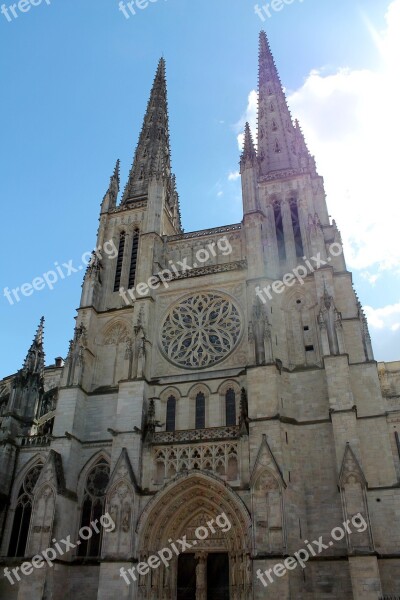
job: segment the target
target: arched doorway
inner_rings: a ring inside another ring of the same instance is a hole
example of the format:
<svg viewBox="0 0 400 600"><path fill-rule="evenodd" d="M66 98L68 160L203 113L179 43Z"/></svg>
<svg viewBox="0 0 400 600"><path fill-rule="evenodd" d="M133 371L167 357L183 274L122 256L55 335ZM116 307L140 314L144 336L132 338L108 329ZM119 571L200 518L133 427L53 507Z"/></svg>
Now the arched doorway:
<svg viewBox="0 0 400 600"><path fill-rule="evenodd" d="M161 549L172 549L168 568L163 564L138 580L138 597L142 600L216 600L248 600L252 598L252 567L250 558L251 546L251 521L247 508L236 493L215 476L201 471L180 474L151 500L142 513L137 526L138 559L145 562L151 555L157 555ZM173 549L174 544L180 555ZM184 545L177 540L185 540Z"/></svg>

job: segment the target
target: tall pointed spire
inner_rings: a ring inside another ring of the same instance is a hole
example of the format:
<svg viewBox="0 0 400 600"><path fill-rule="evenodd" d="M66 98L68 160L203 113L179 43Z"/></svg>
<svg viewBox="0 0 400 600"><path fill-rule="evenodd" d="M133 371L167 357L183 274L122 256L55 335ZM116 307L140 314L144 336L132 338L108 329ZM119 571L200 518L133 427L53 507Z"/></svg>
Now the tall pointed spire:
<svg viewBox="0 0 400 600"><path fill-rule="evenodd" d="M261 176L266 176L272 173L298 169L300 164L297 152L295 130L287 102L266 34L262 30L259 40L259 97L258 120L258 155L260 160Z"/></svg>
<svg viewBox="0 0 400 600"><path fill-rule="evenodd" d="M44 317L42 317L30 348L25 359L23 366L23 371L27 374L42 374L44 370L45 353L43 347L44 323Z"/></svg>
<svg viewBox="0 0 400 600"><path fill-rule="evenodd" d="M157 175L170 178L171 174L168 113L165 61L162 57L159 62L150 96L144 121L129 178L123 194L122 204L142 198L147 190L150 177Z"/></svg>

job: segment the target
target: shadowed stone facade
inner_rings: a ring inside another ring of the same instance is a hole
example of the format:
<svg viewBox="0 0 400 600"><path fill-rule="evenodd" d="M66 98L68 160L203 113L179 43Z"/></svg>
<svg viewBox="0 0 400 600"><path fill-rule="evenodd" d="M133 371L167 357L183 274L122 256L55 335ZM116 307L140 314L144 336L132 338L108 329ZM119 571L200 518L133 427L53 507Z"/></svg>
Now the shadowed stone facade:
<svg viewBox="0 0 400 600"><path fill-rule="evenodd" d="M324 187L297 121L293 123L265 33L260 34L258 147L256 152L248 124L240 163L243 201L242 223L183 234L175 178L171 172L164 59L159 63L130 175L119 204L119 163L115 169L101 207L96 248L113 241L118 256L94 255L85 275L74 333L66 359L45 368L42 319L22 369L0 382L0 599L10 600L207 599L207 587L214 599L373 600L400 593L400 363L375 363L367 324L344 260L338 228L328 215ZM53 567L36 568L11 586L2 569L12 570L62 539L78 540L78 530L108 511L115 524L114 531L102 530L55 560ZM264 587L256 574L271 569L315 539L331 540L331 531L360 513L367 527L349 533L309 560L305 571L298 566ZM185 597L180 581L184 562L174 556L168 569L163 565L126 583L121 574L182 537L197 542L192 562L193 581ZM194 531L223 512L230 519L230 531L217 530L200 542ZM212 557L226 557L225 585L212 574ZM306 273L302 282L287 275L301 266ZM270 287L285 276L285 285Z"/></svg>

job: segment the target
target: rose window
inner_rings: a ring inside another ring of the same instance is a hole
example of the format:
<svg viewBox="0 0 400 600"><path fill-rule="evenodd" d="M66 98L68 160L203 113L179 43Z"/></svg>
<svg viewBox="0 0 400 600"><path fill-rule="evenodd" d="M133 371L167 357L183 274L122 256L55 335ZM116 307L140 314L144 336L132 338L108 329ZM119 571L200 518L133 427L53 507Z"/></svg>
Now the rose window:
<svg viewBox="0 0 400 600"><path fill-rule="evenodd" d="M186 368L203 368L218 363L224 359L232 352L240 337L242 329L242 322L239 311L231 299L216 293L200 293L189 297L175 305L171 308L163 323L161 333L161 347L164 354L171 362Z"/></svg>

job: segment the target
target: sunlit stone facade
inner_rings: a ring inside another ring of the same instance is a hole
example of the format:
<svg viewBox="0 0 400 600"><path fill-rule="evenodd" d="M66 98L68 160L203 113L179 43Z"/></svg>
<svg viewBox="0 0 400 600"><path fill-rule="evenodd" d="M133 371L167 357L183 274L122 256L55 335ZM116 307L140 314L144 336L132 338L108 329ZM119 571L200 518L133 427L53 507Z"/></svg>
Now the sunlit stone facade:
<svg viewBox="0 0 400 600"><path fill-rule="evenodd" d="M171 173L164 59L160 60L129 179L119 200L119 169L117 165L101 207L96 249L112 241L117 251L113 259L100 251L88 267L68 356L45 368L42 320L22 369L0 383L0 494L1 522L0 598L7 600L207 599L378 600L381 596L400 595L400 491L399 487L400 363L378 364L374 361L367 324L344 260L339 230L328 214L323 184L297 122L293 123L265 35L260 35L258 146L256 151L248 125L240 165L243 194L243 222L207 230L182 233L175 179ZM48 565L17 578L14 569L62 539L77 542L79 529L108 512L116 526L112 531L104 527ZM331 531L350 523L343 536L311 558L304 570L299 566L276 575L273 568L314 540L332 541ZM184 536L192 546L185 554L127 581L121 575ZM230 530L215 529L205 540L196 539L196 530L222 513L230 520ZM359 515L365 527L352 526L354 515ZM8 568L15 585L2 573Z"/></svg>

